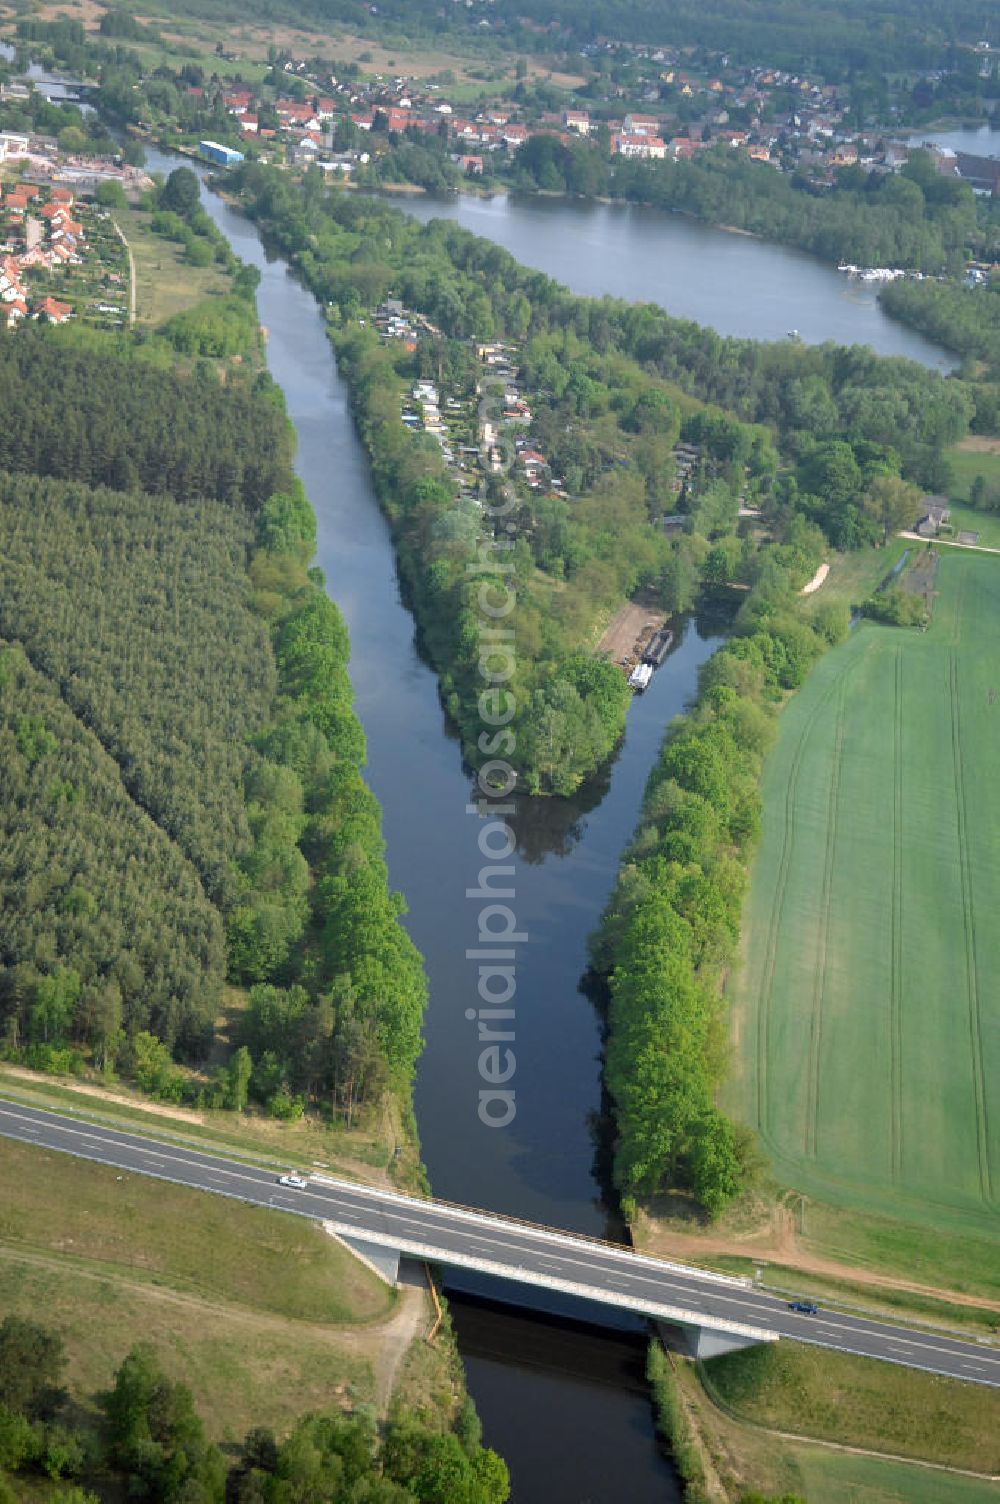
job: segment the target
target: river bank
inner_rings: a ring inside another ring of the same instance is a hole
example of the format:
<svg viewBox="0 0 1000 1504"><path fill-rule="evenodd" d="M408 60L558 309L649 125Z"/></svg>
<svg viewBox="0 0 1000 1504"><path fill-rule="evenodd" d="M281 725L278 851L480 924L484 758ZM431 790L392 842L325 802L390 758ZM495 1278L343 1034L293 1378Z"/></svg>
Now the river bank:
<svg viewBox="0 0 1000 1504"><path fill-rule="evenodd" d="M477 1118L477 1043L463 1015L476 990L476 964L464 955L475 943L478 910L466 897L482 866L475 823L466 813L471 787L442 714L434 676L415 646L412 619L402 603L388 528L377 503L321 317L312 297L262 245L252 222L207 192L202 200L241 258L260 268L259 317L271 332L266 355L299 437L297 468L319 519L318 563L349 625L356 708L368 737L366 779L382 806L390 875L411 906L405 922L427 963L432 993L414 1099L425 1161L436 1194L586 1231L605 1232L605 1214L592 1172L594 1150L588 1119L600 1102L599 1025L576 986L586 964L586 934L610 887L621 848L631 830L662 723L683 707L720 630L709 618L685 623L668 666L630 716L626 738L613 765L571 801L515 799L515 882L518 920L531 936L519 968L518 1116L501 1134ZM641 1330L598 1333L585 1322L511 1312L482 1301L487 1281L474 1301L452 1289L448 1298L471 1393L483 1418L485 1437L508 1461L518 1504L574 1504L585 1495L612 1504L625 1488L636 1504L658 1504L677 1497L671 1468L659 1448L643 1374L645 1339ZM174 163L151 155L151 169L169 171Z"/></svg>
<svg viewBox="0 0 1000 1504"><path fill-rule="evenodd" d="M451 1199L494 1206L539 1220L601 1232L606 1215L593 1174L595 1147L589 1125L600 1108L600 1027L575 988L586 963L586 938L609 894L621 851L634 830L644 782L666 721L688 701L722 626L702 617L678 632L674 652L646 695L630 709L624 744L613 763L571 800L517 800L509 822L518 839L512 879L519 925L530 935L518 968L518 1110L516 1122L499 1134L477 1122L477 1041L463 1021L476 991L476 968L464 952L476 943L478 908L468 899L482 868L476 825L465 812L471 790L441 712L433 677L414 648L412 623L400 602L392 555L316 306L277 260L267 258L249 221L235 214L226 231L237 237L239 253L262 268L261 318L272 331L268 357L285 391L300 438L299 468L320 518L320 562L349 622L354 646L350 667L369 744L368 778L383 806L392 878L410 897L409 927L428 963L432 986L426 1049L419 1068L416 1101L426 1160L436 1192ZM454 1310L471 1389L482 1409L487 1435L511 1461L517 1500L552 1499L551 1458L567 1459L566 1499L588 1491L599 1500L660 1498L669 1481L656 1450L645 1392L595 1390L589 1370L571 1384L533 1369L553 1328L533 1324L510 1369L502 1340L514 1317L496 1318L484 1338L480 1306L462 1331L467 1306L456 1300ZM576 1327L573 1351L586 1352L594 1339ZM542 1436L537 1423L542 1404L555 1416Z"/></svg>

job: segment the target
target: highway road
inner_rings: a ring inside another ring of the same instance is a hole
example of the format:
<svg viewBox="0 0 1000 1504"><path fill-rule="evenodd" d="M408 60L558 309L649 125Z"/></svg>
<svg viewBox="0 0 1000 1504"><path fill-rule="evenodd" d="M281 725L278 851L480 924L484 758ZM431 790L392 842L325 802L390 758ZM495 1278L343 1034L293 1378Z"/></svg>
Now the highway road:
<svg viewBox="0 0 1000 1504"><path fill-rule="evenodd" d="M690 1267L653 1259L593 1240L362 1185L310 1175L305 1190L279 1185L277 1173L185 1147L0 1099L0 1135L124 1170L320 1220L347 1235L397 1248L403 1253L581 1295L669 1320L701 1321L714 1329L770 1338L783 1337L1000 1388L1000 1345L950 1336L824 1309L811 1316L792 1312L784 1301L740 1281Z"/></svg>

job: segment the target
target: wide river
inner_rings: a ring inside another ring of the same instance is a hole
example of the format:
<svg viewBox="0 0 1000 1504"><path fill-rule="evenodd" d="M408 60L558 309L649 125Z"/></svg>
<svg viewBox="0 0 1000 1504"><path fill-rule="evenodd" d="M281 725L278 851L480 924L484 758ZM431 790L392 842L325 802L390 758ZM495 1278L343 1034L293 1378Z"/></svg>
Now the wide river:
<svg viewBox="0 0 1000 1504"><path fill-rule="evenodd" d="M609 1228L595 1167L600 1099L600 1034L594 1009L577 988L586 964L586 942L611 888L620 854L634 827L644 784L665 727L693 695L699 668L719 640L723 625L695 617L679 625L677 646L647 693L632 704L625 738L614 763L573 801L517 801L512 908L525 935L517 971L517 1116L505 1130L486 1128L478 1118L477 1039L465 1011L476 1003L476 971L464 952L476 947L480 902L465 895L479 883L478 821L466 808L473 790L440 707L435 678L415 648L413 619L401 602L390 536L376 501L317 304L280 261L267 254L251 222L207 192L204 204L242 258L262 270L258 309L268 333L268 361L298 435L298 468L319 520L318 562L351 630L351 675L368 743L367 778L382 806L391 878L409 901L408 926L427 963L432 991L415 1099L423 1154L437 1195L599 1235ZM645 1504L680 1498L673 1470L657 1445L643 1373L645 1339L641 1330L601 1331L576 1319L519 1313L454 1290L450 1299L471 1392L483 1418L485 1437L508 1459L516 1504ZM517 218L517 234L495 204L486 223L501 227L520 255L537 265L561 235L567 262L553 269L578 288L660 298L663 285L646 270L678 255L676 234L689 235L689 224L643 216L644 253L630 275L550 210ZM814 290L811 314L796 306L798 325L873 342L871 304L844 297L842 279L805 261L802 272ZM758 267L764 249L756 242L715 232L735 262L719 295L726 307L737 308L741 253ZM938 364L938 352L898 332L897 352ZM149 167L168 172L178 160L151 151ZM702 253L692 247L689 274L695 279ZM845 327L844 308L856 310L857 327Z"/></svg>

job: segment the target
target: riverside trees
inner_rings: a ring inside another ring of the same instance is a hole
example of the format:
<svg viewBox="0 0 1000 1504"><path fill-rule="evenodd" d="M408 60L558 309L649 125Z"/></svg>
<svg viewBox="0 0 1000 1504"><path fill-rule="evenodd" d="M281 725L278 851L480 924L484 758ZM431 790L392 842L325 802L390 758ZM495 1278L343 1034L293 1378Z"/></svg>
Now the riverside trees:
<svg viewBox="0 0 1000 1504"><path fill-rule="evenodd" d="M751 1135L719 1112L714 1099L725 1068L725 1029L720 980L734 953L749 862L759 829L758 780L783 695L801 683L818 654L847 630L846 613L828 613L806 620L797 611L794 594L821 555L823 537L799 518L763 566L738 618L736 635L706 664L697 706L671 728L649 781L636 836L621 865L618 881L592 945L592 964L608 985L606 1079L617 1129L613 1176L630 1209L636 1198L668 1189L685 1189L712 1214L718 1213L752 1178L757 1158Z"/></svg>
<svg viewBox="0 0 1000 1504"><path fill-rule="evenodd" d="M746 584L753 548L734 547L739 500L755 501L779 532L796 514L814 520L833 544L846 549L880 541L882 529L869 499L878 476L900 477L931 488L941 476L941 450L964 434L974 407L968 387L905 361L881 359L868 351L726 339L648 305L579 297L451 223L417 224L384 204L334 191L309 172L300 184L273 170L246 163L235 177L247 206L289 255L324 304L340 369L347 378L381 501L392 522L403 575L441 684L443 702L462 731L467 761L480 766L488 755L478 747L479 631L468 567L500 534L458 484L438 445L429 436L409 434L400 419L402 398L416 379L450 380L470 403L475 399L477 342L502 340L514 349L531 408L531 439L563 486L513 484L516 503L501 528L516 588L516 666L509 686L518 707L511 726L522 785L533 792L568 794L605 759L621 733L627 699L618 670L588 653L603 619L638 588L657 598L668 613L689 608L702 577L720 583L731 566ZM378 337L369 315L390 292L426 321L413 349ZM699 450L699 468L679 492L673 449L679 437ZM666 532L661 518L680 513L684 532ZM498 482L487 482L486 498L496 502Z"/></svg>
<svg viewBox="0 0 1000 1504"><path fill-rule="evenodd" d="M420 959L398 921L402 902L389 891L377 806L359 775L365 740L352 710L344 623L309 568L316 522L292 469L290 428L268 377L232 370L223 386L211 365L159 370L119 343L80 341L76 334L25 330L0 338L0 387L12 417L0 436L0 822L0 1038L5 1049L49 1068L68 1068L81 1048L106 1069L116 1062L161 1096L204 1093L217 1105L242 1106L250 1092L283 1108L296 1094L340 1102L334 1084L360 1033L368 1050L367 1068L351 1073L350 1112L392 1083L407 1084L418 1052L425 987ZM296 989L303 999L304 1035L332 1040L327 1057L299 1068L297 1040L283 1039L257 1091L251 1058L208 1086L179 1072L169 1056L200 1059L210 1040L225 978Z"/></svg>
<svg viewBox="0 0 1000 1504"><path fill-rule="evenodd" d="M985 211L978 216L975 197L967 183L937 175L927 153L917 151L899 176L850 168L840 170L833 185L822 189L804 176L778 173L771 164L756 163L725 145L699 153L693 160L672 162L609 161L592 142L561 142L553 136L537 135L527 142L514 159L513 180L519 186L589 197L610 196L691 214L701 219L742 229L775 241L798 246L830 261L907 268L935 273L962 268L970 248L988 256L997 245L998 228Z"/></svg>
<svg viewBox="0 0 1000 1504"><path fill-rule="evenodd" d="M61 1498L92 1504L102 1497L139 1496L158 1504L258 1504L294 1504L307 1498L343 1504L504 1504L510 1491L506 1467L496 1453L479 1445L478 1435L435 1429L402 1410L381 1435L368 1413L311 1415L299 1420L287 1437L279 1438L263 1427L252 1428L229 1462L209 1438L188 1385L167 1376L151 1346L136 1346L124 1358L96 1409L71 1401L61 1385L67 1359L60 1335L36 1322L9 1315L0 1325L0 1498L10 1498L5 1473L30 1486L44 1478L65 1484Z"/></svg>

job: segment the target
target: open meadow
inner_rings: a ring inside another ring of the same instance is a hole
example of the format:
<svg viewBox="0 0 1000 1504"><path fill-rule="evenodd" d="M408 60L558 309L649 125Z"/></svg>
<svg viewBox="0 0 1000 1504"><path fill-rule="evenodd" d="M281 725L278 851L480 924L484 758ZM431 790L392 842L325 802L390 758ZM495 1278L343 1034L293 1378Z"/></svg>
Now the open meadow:
<svg viewBox="0 0 1000 1504"><path fill-rule="evenodd" d="M306 1221L5 1140L0 1157L0 1312L40 1317L61 1333L67 1347L69 1385L86 1404L109 1385L115 1368L136 1342L150 1341L168 1373L189 1382L213 1439L237 1439L254 1423L285 1427L303 1410L378 1399L378 1372L397 1341L392 1323L401 1301L339 1243Z"/></svg>
<svg viewBox="0 0 1000 1504"><path fill-rule="evenodd" d="M139 324L157 326L209 295L223 295L230 290L230 278L216 262L204 268L191 266L184 260L184 245L153 233L149 214L134 208L114 210L114 218L127 238L134 259L136 276L136 316Z"/></svg>
<svg viewBox="0 0 1000 1504"><path fill-rule="evenodd" d="M985 1475L995 1460L995 1399L988 1393L888 1366L782 1343L779 1349L756 1349L698 1366L677 1360L674 1373L719 1487L707 1496L740 1498L750 1487L761 1491L753 1497L792 1494L816 1504L997 1504L1000 1484ZM937 1459L937 1466L915 1461L920 1456ZM835 1443L812 1439L834 1434Z"/></svg>
<svg viewBox="0 0 1000 1504"><path fill-rule="evenodd" d="M745 962L733 988L735 1045L731 1104L758 1129L778 1180L824 1203L972 1239L982 1250L1000 1236L1000 933L1000 789L996 777L1000 730L1000 559L942 549L933 622L925 633L864 623L820 663L782 715L779 740L765 768L763 833L745 909Z"/></svg>

